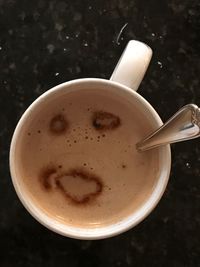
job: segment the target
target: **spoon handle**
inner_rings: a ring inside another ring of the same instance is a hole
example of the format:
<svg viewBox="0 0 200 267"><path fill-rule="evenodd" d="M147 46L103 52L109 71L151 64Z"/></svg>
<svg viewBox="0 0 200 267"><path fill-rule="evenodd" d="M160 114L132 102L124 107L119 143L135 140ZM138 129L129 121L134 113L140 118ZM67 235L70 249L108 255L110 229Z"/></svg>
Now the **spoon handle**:
<svg viewBox="0 0 200 267"><path fill-rule="evenodd" d="M136 144L138 151L144 151L159 146L178 142L196 138L200 136L200 110L197 105L193 104L189 104L181 108L181 109L176 113L164 124L158 129L143 139L143 140Z"/></svg>

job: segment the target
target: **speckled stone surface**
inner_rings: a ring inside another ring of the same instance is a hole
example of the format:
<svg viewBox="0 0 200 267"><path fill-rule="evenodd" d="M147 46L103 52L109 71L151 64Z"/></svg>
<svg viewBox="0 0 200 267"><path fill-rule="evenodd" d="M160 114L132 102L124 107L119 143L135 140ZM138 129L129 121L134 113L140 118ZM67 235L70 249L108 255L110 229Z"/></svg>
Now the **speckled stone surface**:
<svg viewBox="0 0 200 267"><path fill-rule="evenodd" d="M154 56L146 76L140 88L140 92L155 108L164 120L168 118L179 108L186 103L193 102L200 105L200 0L154 0L150 1L142 0L97 0L51 1L0 0L0 152L0 267L37 266L68 266L72 267L81 266L111 266L196 267L200 266L200 140L173 145L172 154L173 159L171 177L166 191L159 205L147 219L135 228L117 237L99 241L81 241L65 238L49 231L34 220L23 207L16 195L11 182L8 163L8 154L11 137L17 122L21 115L33 100L49 88L62 82L81 77L94 77L109 78L120 55L129 39L137 39L145 42L153 48ZM120 37L120 29L127 23Z"/></svg>

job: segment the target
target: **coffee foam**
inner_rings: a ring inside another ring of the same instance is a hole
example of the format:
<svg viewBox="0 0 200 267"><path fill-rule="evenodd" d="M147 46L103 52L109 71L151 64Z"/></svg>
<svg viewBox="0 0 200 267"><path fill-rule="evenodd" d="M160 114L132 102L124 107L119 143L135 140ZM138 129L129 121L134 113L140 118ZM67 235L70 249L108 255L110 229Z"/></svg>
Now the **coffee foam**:
<svg viewBox="0 0 200 267"><path fill-rule="evenodd" d="M150 125L144 123L145 119L143 115L138 115L137 108L129 104L125 99L94 90L79 92L75 92L59 98L45 106L39 113L39 120L37 115L31 118L21 137L21 147L19 155L23 182L30 196L45 213L67 224L85 227L105 226L128 216L141 205L142 205L151 193L155 184L158 171L158 153L150 151L143 153L138 153L135 149L135 144L144 136L151 131Z"/></svg>

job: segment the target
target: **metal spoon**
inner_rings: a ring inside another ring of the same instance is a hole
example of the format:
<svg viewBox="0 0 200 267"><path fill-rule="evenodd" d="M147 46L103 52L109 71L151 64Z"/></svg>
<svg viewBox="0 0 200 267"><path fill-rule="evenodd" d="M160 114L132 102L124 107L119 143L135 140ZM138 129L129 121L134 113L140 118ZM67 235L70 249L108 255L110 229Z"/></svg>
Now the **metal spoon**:
<svg viewBox="0 0 200 267"><path fill-rule="evenodd" d="M136 144L136 148L141 152L147 150L163 145L187 140L196 138L200 136L200 109L197 105L193 104L188 104L180 109L180 110L171 117L168 121L155 131L143 139L143 140Z"/></svg>

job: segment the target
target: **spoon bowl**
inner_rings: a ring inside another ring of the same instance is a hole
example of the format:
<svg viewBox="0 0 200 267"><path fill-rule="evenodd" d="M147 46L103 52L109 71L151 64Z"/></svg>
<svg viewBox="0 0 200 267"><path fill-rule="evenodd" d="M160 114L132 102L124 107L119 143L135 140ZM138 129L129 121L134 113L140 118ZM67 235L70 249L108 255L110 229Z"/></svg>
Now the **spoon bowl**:
<svg viewBox="0 0 200 267"><path fill-rule="evenodd" d="M183 107L177 112L165 123L159 128L155 131L146 137L138 143L136 145L137 150L141 152L147 150L163 145L184 141L196 138L200 136L200 110L197 105L193 104L188 104Z"/></svg>

